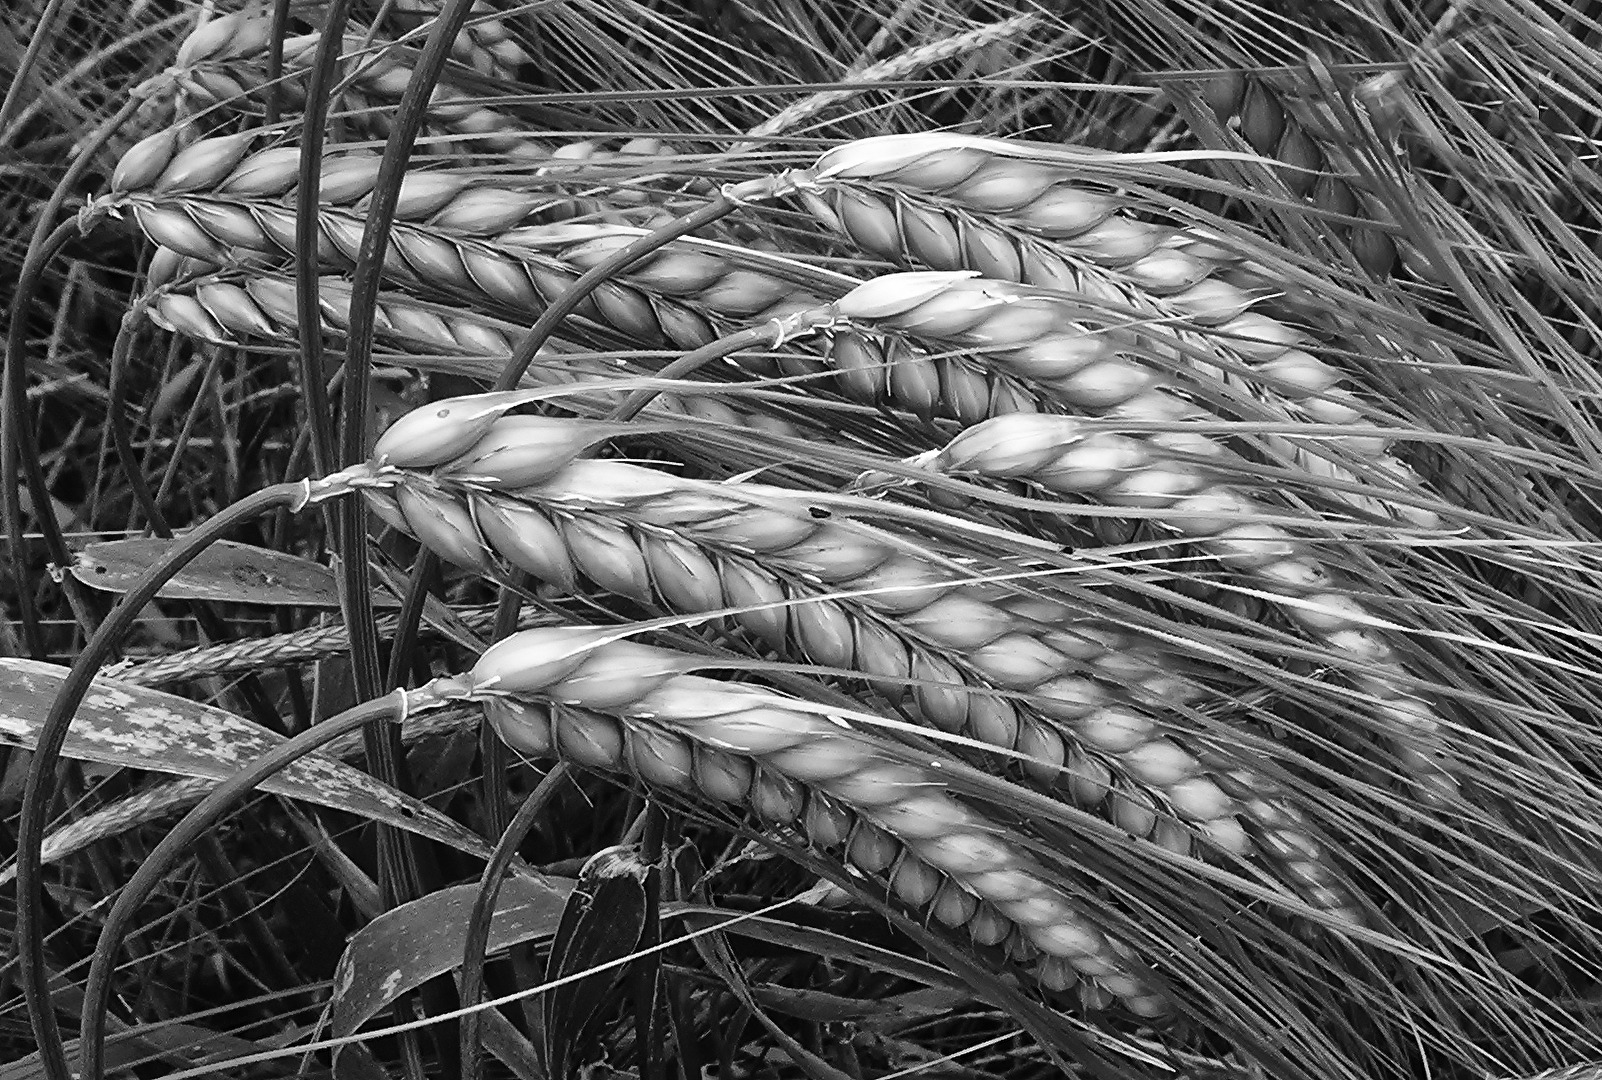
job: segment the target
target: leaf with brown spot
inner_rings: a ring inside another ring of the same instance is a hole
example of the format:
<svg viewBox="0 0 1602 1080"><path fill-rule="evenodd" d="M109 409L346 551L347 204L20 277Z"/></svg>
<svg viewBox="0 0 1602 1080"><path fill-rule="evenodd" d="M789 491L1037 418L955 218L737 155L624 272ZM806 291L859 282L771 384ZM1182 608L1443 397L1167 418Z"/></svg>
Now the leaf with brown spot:
<svg viewBox="0 0 1602 1080"><path fill-rule="evenodd" d="M170 599L327 608L339 608L338 586L332 570L307 559L241 543L221 541L208 548L161 589L157 597ZM88 587L115 593L129 592L151 566L166 558L181 539L136 538L91 544L77 552L69 573ZM387 594L375 592L374 605L389 608L399 607L399 601Z"/></svg>
<svg viewBox="0 0 1602 1080"><path fill-rule="evenodd" d="M73 721L62 754L72 759L222 781L284 741L280 735L229 712L152 689L97 676ZM389 824L485 859L490 850L483 840L423 803L334 758L314 754L295 762L260 785L262 790ZM0 743L32 749L68 671L67 667L17 658L0 658Z"/></svg>

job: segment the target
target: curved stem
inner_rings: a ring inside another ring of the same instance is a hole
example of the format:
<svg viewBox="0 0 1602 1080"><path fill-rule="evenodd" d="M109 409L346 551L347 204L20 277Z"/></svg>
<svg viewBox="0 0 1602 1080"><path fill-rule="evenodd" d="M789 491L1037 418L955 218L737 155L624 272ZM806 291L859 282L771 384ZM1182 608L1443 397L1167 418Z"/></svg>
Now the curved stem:
<svg viewBox="0 0 1602 1080"><path fill-rule="evenodd" d="M35 448L35 439L26 405L27 375L27 318L35 300L44 268L73 234L75 223L54 224L67 200L107 142L136 113L141 101L132 98L85 140L37 218L12 299L6 340L3 394L0 398L0 507L6 536L10 537L11 562L15 574L25 643L35 659L47 654L42 630L27 587L27 567L22 538L18 461L19 457L51 560L62 567L72 559L60 529L50 512L48 487ZM78 582L68 576L62 585L87 634L94 625ZM53 1018L47 1025L54 1032Z"/></svg>
<svg viewBox="0 0 1602 1080"><path fill-rule="evenodd" d="M355 463L366 457L370 375L378 296L403 180L433 92L455 41L470 17L472 0L445 0L403 93L381 158L352 275L340 415L339 452L342 462ZM366 541L367 514L364 500L347 500L337 511L336 549L340 557L341 610L350 632L352 670L358 701L378 695L382 681L375 635L371 631L374 619ZM387 905L407 896L421 877L409 840L385 825L378 829L379 849L394 872L381 879ZM379 779L391 783L401 776L404 762L398 733L374 725L363 732L370 763ZM456 1074L455 1041L442 1037L435 1043L444 1075ZM425 996L425 1010L433 1014L443 1010Z"/></svg>
<svg viewBox="0 0 1602 1080"><path fill-rule="evenodd" d="M264 105L264 126L271 128L278 124L280 116L280 100L282 96L283 48L287 32L290 0L273 0L266 72L266 97Z"/></svg>
<svg viewBox="0 0 1602 1080"><path fill-rule="evenodd" d="M772 323L745 329L723 337L682 356L663 368L655 377L662 379L678 379L694 373L710 364L734 354L761 345L772 346L778 336ZM634 391L606 418L611 421L631 421L663 391L658 389L646 388Z"/></svg>
<svg viewBox="0 0 1602 1080"><path fill-rule="evenodd" d="M268 487L224 510L190 534L162 561L147 571L94 633L64 680L41 729L25 781L17 843L17 932L21 979L48 1080L72 1080L55 1017L44 945L41 905L41 845L54 786L55 772L71 721L90 688L95 674L135 623L142 610L167 582L236 524L282 506L299 506L306 493L305 484ZM84 1023L104 1023L92 1006L86 1011Z"/></svg>
<svg viewBox="0 0 1602 1080"><path fill-rule="evenodd" d="M54 562L56 543L65 551L65 542L49 511L49 489L36 450L36 442L26 400L27 382L26 327L28 309L43 268L77 232L75 222L63 222L41 242L37 235L19 276L18 287L12 303L7 338L3 406L0 410L0 497L12 571L16 585L25 644L33 657L42 658L48 653L41 626L31 598L21 504L20 463L40 526Z"/></svg>
<svg viewBox="0 0 1602 1080"><path fill-rule="evenodd" d="M80 1048L79 1075L86 1080L99 1080L103 1076L105 1021L117 949L148 896L160 885L166 873L193 845L261 783L291 764L345 733L378 721L402 719L408 704L400 694L366 702L313 727L268 752L209 793L153 849L117 897L103 925L86 982Z"/></svg>
<svg viewBox="0 0 1602 1080"><path fill-rule="evenodd" d="M637 947L643 954L632 966L630 977L634 981L637 1066L641 1080L659 1080L661 1071L660 1048L657 1037L658 999L661 985L662 955L658 947L662 943L661 912L664 841L669 821L667 812L655 798L647 801L640 856L647 869L644 885L645 903L642 933Z"/></svg>
<svg viewBox="0 0 1602 1080"><path fill-rule="evenodd" d="M169 537L171 533L146 480L143 465L135 453L125 403L129 358L139 316L136 309L127 314L121 322L109 362L107 421L116 453L136 503L145 516L147 524L158 536Z"/></svg>
<svg viewBox="0 0 1602 1080"><path fill-rule="evenodd" d="M22 101L41 54L47 44L58 41L59 28L54 25L67 12L67 0L49 0L36 23L24 54L16 69L12 82L0 104L0 132L8 127L12 116Z"/></svg>
<svg viewBox="0 0 1602 1080"><path fill-rule="evenodd" d="M439 13L401 100L383 153L353 272L341 408L340 453L344 461L355 462L365 457L369 372L376 318L376 303L402 182L432 92L439 79L454 39L463 30L471 10L471 0L447 0ZM338 550L341 557L342 610L346 623L352 627L352 659L358 696L366 698L378 693L380 675L374 638L358 629L372 625L371 594L365 549L365 503L351 499L339 509Z"/></svg>
<svg viewBox="0 0 1602 1080"><path fill-rule="evenodd" d="M646 234L586 271L539 316L529 332L517 345L494 386L495 391L516 389L540 348L548 341L560 324L580 306L600 285L646 256L671 242L729 214L740 205L740 200L723 191L713 200L692 212Z"/></svg>
<svg viewBox="0 0 1602 1080"><path fill-rule="evenodd" d="M506 809L510 802L506 774L512 762L509 751L496 735L490 725L483 724L480 731L480 755L482 766L481 793L484 809L486 836L499 837L509 826ZM527 581L527 575L515 571L512 584L501 588L490 634L490 642L500 641L517 630L523 602L522 587Z"/></svg>
<svg viewBox="0 0 1602 1080"><path fill-rule="evenodd" d="M479 1004L483 992L485 957L491 921L503 879L519 847L537 819L573 770L568 762L559 762L542 779L520 807L501 836L480 879L479 890L467 925L461 974L461 1006L469 1009ZM475 1010L462 1015L460 1031L461 1076L466 1080L478 1080L480 1059L479 1046L481 1014Z"/></svg>

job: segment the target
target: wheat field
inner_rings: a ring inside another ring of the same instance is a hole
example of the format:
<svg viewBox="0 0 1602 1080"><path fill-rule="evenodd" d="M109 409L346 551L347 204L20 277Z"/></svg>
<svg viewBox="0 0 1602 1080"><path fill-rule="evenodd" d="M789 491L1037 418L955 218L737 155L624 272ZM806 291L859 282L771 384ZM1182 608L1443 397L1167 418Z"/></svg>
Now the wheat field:
<svg viewBox="0 0 1602 1080"><path fill-rule="evenodd" d="M703 0L49 1L15 6L0 23L6 331L1 501L8 543L0 656L0 1078L220 1076L887 1080L902 1076L1180 1080L1580 1080L1602 1074L1602 581L1598 159L1602 24L1587 6L1133 0L1126 4Z"/></svg>

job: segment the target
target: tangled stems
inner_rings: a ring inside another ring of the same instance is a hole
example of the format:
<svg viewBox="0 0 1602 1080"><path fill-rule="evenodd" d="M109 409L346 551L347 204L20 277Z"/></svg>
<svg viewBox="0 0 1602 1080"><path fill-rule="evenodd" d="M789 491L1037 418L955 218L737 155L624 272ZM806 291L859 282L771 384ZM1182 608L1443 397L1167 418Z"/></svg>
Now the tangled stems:
<svg viewBox="0 0 1602 1080"><path fill-rule="evenodd" d="M167 557L147 570L90 638L64 680L39 735L25 780L17 843L17 934L21 979L46 1080L75 1080L65 1055L50 989L51 974L44 953L41 848L55 781L54 776L71 722L98 672L160 589L235 525L282 508L297 510L311 502L343 493L363 475L355 472L330 477L314 485L309 482L277 485L259 491L229 507L183 538ZM85 1017L84 1054L91 1053L91 1030L103 1032L104 996L98 1007L90 1006ZM83 1076L99 1076L86 1069Z"/></svg>
<svg viewBox="0 0 1602 1080"><path fill-rule="evenodd" d="M43 657L45 650L41 627L27 587L17 469L20 461L52 561L64 567L71 559L59 526L48 510L49 493L37 453L29 452L35 443L26 404L27 376L26 323L46 266L84 225L72 222L53 225L70 195L97 158L104 144L138 111L139 99L132 98L79 145L77 154L40 211L17 282L8 317L4 369L3 405L0 409L0 506L5 535L11 538L11 560L16 579L24 640L32 656ZM70 604L82 609L77 583L69 579L63 584ZM84 611L77 612L87 633L93 624ZM25 81L20 75L11 90Z"/></svg>
<svg viewBox="0 0 1602 1080"><path fill-rule="evenodd" d="M837 321L838 313L831 306L811 309L773 320L765 324L733 332L681 356L656 373L654 378L660 380L674 380L687 378L709 365L738 353L765 344L775 349L786 340L812 333ZM632 421L663 392L659 388L645 387L632 391L606 418L612 422Z"/></svg>
<svg viewBox="0 0 1602 1080"><path fill-rule="evenodd" d="M214 825L235 808L241 799L282 769L342 735L378 721L400 721L418 708L437 707L446 703L430 686L417 691L402 691L358 705L307 730L258 759L212 791L156 846L115 900L97 942L84 993L84 1009L80 1047L79 1077L96 1080L103 1076L105 1023L117 946L128 931L145 899L158 887L173 864Z"/></svg>

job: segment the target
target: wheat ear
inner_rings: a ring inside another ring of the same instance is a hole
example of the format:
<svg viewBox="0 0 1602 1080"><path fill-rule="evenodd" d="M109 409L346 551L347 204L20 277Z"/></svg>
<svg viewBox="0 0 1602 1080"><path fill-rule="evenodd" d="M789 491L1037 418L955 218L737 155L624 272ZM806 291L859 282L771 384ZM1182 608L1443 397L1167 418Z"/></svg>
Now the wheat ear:
<svg viewBox="0 0 1602 1080"><path fill-rule="evenodd" d="M1061 890L1005 826L990 820L949 793L939 762L891 753L886 744L851 721L777 692L690 673L706 660L619 639L618 628L575 626L524 631L490 647L465 678L469 696L490 702L485 712L509 744L526 752L559 755L591 768L630 772L648 785L749 808L766 828L798 830L815 847L843 851L848 862L865 872L884 875L893 893L912 908L989 946L1015 938L1014 956L1037 967L1054 957L1053 977L1085 984L1087 1005L1109 993L1138 1015L1161 1015L1169 1006L1125 945L1108 936L1079 900Z"/></svg>
<svg viewBox="0 0 1602 1080"><path fill-rule="evenodd" d="M1296 623L1349 662L1356 684L1378 702L1374 707L1380 719L1397 732L1394 748L1417 793L1433 803L1450 806L1459 796L1458 785L1448 765L1447 734L1451 726L1433 705L1413 694L1405 664L1383 631L1384 622L1371 614L1338 574L1325 567L1310 546L1279 525L1242 520L1273 515L1273 508L1209 474L1204 464L1170 457L1171 448L1189 450L1201 443L1181 432L1140 439L1105 433L1089 433L1072 417L1008 417L992 420L959 434L943 449L916 458L908 464L955 475L1027 481L1054 493L1094 496L1111 504L1166 511L1156 522L1187 538L1268 595Z"/></svg>

